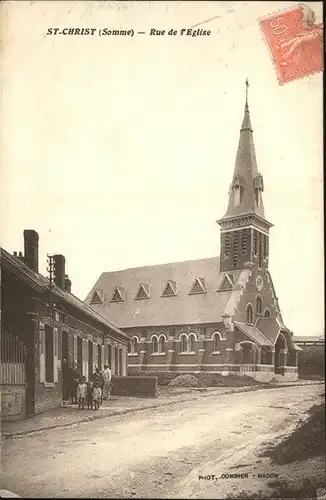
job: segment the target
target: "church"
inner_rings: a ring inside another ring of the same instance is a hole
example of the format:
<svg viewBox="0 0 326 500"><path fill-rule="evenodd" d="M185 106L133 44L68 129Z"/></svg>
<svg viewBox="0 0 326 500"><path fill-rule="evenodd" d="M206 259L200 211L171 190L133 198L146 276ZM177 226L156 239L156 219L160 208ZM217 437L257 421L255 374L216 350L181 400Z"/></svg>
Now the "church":
<svg viewBox="0 0 326 500"><path fill-rule="evenodd" d="M261 381L268 381L274 378L280 381L295 381L298 377L298 354L301 349L293 342L293 334L284 323L269 269L269 233L272 225L265 217L263 201L264 184L262 175L258 171L247 96L226 213L218 222L220 229L220 253L219 257L133 268L101 274L86 298L85 302L103 316L110 319L131 338L128 355L128 375L165 372L208 372L212 373L246 375Z"/></svg>

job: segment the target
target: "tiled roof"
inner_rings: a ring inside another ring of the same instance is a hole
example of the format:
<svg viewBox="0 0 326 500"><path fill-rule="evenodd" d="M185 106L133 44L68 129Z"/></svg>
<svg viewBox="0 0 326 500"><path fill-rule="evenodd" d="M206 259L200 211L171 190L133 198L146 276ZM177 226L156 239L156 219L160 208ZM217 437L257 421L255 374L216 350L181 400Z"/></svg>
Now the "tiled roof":
<svg viewBox="0 0 326 500"><path fill-rule="evenodd" d="M271 317L269 318L259 318L256 324L257 328L259 328L272 344L274 344L280 328L275 317Z"/></svg>
<svg viewBox="0 0 326 500"><path fill-rule="evenodd" d="M252 340L261 346L271 346L273 345L259 329L254 325L250 325L246 323L234 321L235 325Z"/></svg>
<svg viewBox="0 0 326 500"><path fill-rule="evenodd" d="M98 305L92 304L93 308L105 317L109 317L122 328L148 326L183 325L200 323L217 322L222 321L222 314L232 292L230 291L216 292L225 273L220 272L219 257L133 268L118 271L102 273L85 299L86 304L90 304L95 289L103 289L104 297L104 303ZM206 293L190 294L189 293L196 277L204 279ZM146 284L150 287L150 298L143 300L134 300L141 283ZM175 283L177 296L161 296L169 279ZM111 302L115 287L122 287L125 291L125 300L121 302ZM238 277L240 272L234 272L234 282Z"/></svg>
<svg viewBox="0 0 326 500"><path fill-rule="evenodd" d="M129 337L106 318L102 317L99 313L72 294L55 285L53 285L52 291L53 295L78 309L88 316L103 324L105 327L109 328L114 332L123 337L129 339ZM5 264L19 272L19 276L26 280L30 280L34 285L38 285L41 289L45 291L49 289L49 280L41 274L35 272L27 266L18 258L12 255L5 250L1 248L1 266L3 261Z"/></svg>
<svg viewBox="0 0 326 500"><path fill-rule="evenodd" d="M274 344L276 340L279 331L282 324L278 323L277 319L275 317L271 317L269 318L259 318L256 324L257 328L265 335L272 344ZM283 328L285 329L286 328L283 324Z"/></svg>

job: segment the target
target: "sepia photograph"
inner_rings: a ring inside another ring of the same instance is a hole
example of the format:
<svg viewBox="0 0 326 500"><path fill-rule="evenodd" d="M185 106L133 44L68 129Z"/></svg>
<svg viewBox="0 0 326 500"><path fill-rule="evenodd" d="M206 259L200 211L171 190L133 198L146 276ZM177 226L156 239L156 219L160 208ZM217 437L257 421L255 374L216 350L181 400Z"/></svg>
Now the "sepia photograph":
<svg viewBox="0 0 326 500"><path fill-rule="evenodd" d="M326 500L325 461L325 383L323 169L323 2L261 1L4 0L0 7L2 31L1 64L1 322L0 378L1 402L1 497L35 498L296 499Z"/></svg>

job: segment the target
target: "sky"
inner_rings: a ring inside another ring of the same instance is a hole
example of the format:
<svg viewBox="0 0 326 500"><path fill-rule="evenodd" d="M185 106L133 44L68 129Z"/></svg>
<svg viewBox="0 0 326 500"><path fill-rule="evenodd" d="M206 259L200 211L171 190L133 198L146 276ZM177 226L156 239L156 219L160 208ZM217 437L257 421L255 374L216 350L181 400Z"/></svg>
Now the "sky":
<svg viewBox="0 0 326 500"><path fill-rule="evenodd" d="M249 79L249 102L258 167L264 178L264 201L266 218L274 224L270 234L270 270L285 322L295 335L321 335L324 330L323 203L322 72L283 85L279 85L272 59L259 25L260 18L297 5L293 2L41 2L6 2L2 4L3 16L2 93L1 246L10 252L23 250L23 229L35 229L39 234L40 272L46 274L46 254L60 253L66 257L66 270L72 282L72 292L83 300L102 272L219 255L220 235L216 221L225 214L244 109L245 79ZM132 29L146 34L132 36L48 36L47 29L56 28ZM149 29L185 29L199 23L202 29L211 30L211 36L149 36ZM322 2L310 2L318 23L322 21Z"/></svg>

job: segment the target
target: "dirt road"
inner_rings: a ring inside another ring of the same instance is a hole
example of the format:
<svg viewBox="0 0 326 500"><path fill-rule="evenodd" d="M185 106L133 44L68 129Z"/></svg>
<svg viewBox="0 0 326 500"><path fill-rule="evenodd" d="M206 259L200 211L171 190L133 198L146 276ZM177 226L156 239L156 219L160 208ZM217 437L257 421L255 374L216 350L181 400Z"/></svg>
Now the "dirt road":
<svg viewBox="0 0 326 500"><path fill-rule="evenodd" d="M234 481L242 481L245 490L247 478L230 479L227 475L242 472L239 468L253 461L265 445L278 441L292 430L300 418L304 418L308 409L317 402L318 396L325 390L320 384L258 391L220 396L207 396L194 403L189 402L81 424L68 428L54 429L24 437L4 440L2 444L3 487L25 497L43 497L144 498L223 498L234 489ZM259 469L259 462L252 470L252 475L269 474L269 470ZM208 475L215 475L216 479L201 479Z"/></svg>

